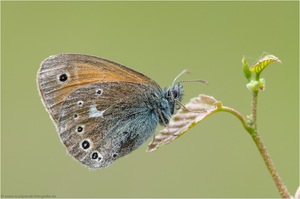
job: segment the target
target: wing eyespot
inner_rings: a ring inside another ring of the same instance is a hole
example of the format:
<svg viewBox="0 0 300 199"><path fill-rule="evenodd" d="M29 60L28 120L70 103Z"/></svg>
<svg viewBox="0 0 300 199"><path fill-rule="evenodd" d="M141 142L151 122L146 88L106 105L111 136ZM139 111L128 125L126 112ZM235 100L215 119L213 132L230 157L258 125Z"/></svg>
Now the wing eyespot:
<svg viewBox="0 0 300 199"><path fill-rule="evenodd" d="M77 126L76 131L76 132L81 133L83 133L84 129L85 128L81 125L79 126Z"/></svg>
<svg viewBox="0 0 300 199"><path fill-rule="evenodd" d="M91 148L91 142L88 140L86 139L82 141L80 145L80 147L84 150L89 150L87 149Z"/></svg>
<svg viewBox="0 0 300 199"><path fill-rule="evenodd" d="M84 102L81 100L77 102L78 106L81 107L82 107Z"/></svg>
<svg viewBox="0 0 300 199"><path fill-rule="evenodd" d="M60 77L58 78L60 82L66 82L68 79L68 75L65 73L62 74L58 76Z"/></svg>
<svg viewBox="0 0 300 199"><path fill-rule="evenodd" d="M97 89L96 91L96 95L99 96L103 95L102 94L102 89Z"/></svg>

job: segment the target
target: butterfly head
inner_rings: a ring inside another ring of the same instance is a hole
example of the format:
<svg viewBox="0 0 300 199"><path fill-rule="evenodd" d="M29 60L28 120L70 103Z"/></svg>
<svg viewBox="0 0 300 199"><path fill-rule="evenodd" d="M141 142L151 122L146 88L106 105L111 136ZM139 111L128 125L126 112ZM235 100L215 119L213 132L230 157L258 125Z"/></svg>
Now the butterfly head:
<svg viewBox="0 0 300 199"><path fill-rule="evenodd" d="M184 94L183 87L183 86L181 82L179 82L166 89L165 92L165 97L168 101L170 109L171 114L174 114L175 110L174 109L176 105L178 102L180 103L183 97L183 92Z"/></svg>
<svg viewBox="0 0 300 199"><path fill-rule="evenodd" d="M179 82L175 84L168 88L164 89L163 97L160 103L159 112L159 123L164 126L168 124L170 120L172 115L175 113L176 105L179 104L182 99L183 95L183 87L181 82Z"/></svg>
<svg viewBox="0 0 300 199"><path fill-rule="evenodd" d="M175 78L172 84L172 86L164 90L163 100L161 101L159 110L160 114L159 121L160 124L166 126L169 122L172 116L175 112L175 109L179 109L181 107L186 108L184 109L188 110L181 102L184 92L182 83L185 82L199 82L207 84L208 83L204 80L188 80L176 82L177 79L183 74L189 72L186 70L184 70Z"/></svg>

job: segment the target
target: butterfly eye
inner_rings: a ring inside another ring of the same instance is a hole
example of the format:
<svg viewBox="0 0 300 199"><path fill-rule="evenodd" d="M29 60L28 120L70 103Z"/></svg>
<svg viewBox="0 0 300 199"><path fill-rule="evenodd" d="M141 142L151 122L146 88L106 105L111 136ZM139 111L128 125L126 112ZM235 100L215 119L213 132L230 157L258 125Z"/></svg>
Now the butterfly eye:
<svg viewBox="0 0 300 199"><path fill-rule="evenodd" d="M61 74L59 77L59 81L63 82L67 81L68 77L67 74L63 73L65 74Z"/></svg>
<svg viewBox="0 0 300 199"><path fill-rule="evenodd" d="M178 91L176 90L172 90L172 92L173 98L177 98L178 96Z"/></svg>

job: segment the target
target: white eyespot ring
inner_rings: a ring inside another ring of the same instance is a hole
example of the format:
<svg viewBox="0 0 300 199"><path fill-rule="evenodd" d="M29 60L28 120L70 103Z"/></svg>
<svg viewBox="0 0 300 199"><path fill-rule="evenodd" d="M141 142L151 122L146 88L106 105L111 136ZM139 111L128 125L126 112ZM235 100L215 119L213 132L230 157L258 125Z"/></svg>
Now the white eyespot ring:
<svg viewBox="0 0 300 199"><path fill-rule="evenodd" d="M81 148L86 151L87 151L92 148L92 142L88 139L84 139L80 144L80 148Z"/></svg>
<svg viewBox="0 0 300 199"><path fill-rule="evenodd" d="M81 100L77 102L78 106L81 107L82 107L84 102Z"/></svg>
<svg viewBox="0 0 300 199"><path fill-rule="evenodd" d="M76 128L76 132L79 133L83 133L84 131L84 125L78 125Z"/></svg>
<svg viewBox="0 0 300 199"><path fill-rule="evenodd" d="M91 156L92 160L100 162L101 160L102 162L103 156L97 151L93 151L91 154Z"/></svg>
<svg viewBox="0 0 300 199"><path fill-rule="evenodd" d="M69 73L65 72L61 72L63 73L59 73L57 76L57 81L60 83L65 83L69 80L70 76Z"/></svg>
<svg viewBox="0 0 300 199"><path fill-rule="evenodd" d="M102 94L102 88L101 90L100 88L96 90L96 94L97 96L101 96Z"/></svg>

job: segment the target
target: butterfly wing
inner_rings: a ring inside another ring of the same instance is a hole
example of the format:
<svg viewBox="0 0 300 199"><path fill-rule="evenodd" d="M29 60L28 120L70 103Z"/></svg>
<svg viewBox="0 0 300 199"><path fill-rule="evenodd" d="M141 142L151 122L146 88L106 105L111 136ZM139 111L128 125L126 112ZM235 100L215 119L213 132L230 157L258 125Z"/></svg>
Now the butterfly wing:
<svg viewBox="0 0 300 199"><path fill-rule="evenodd" d="M37 80L39 91L45 106L55 123L59 120L61 107L66 98L77 89L96 82L131 82L149 85L155 87L159 87L155 82L146 76L140 73L115 62L105 59L93 56L80 54L60 54L58 55L50 56L42 62L37 75Z"/></svg>
<svg viewBox="0 0 300 199"><path fill-rule="evenodd" d="M153 96L158 96L162 92L159 86L151 79L131 69L111 61L96 57L87 55L71 54L62 54L60 55L51 56L42 62L40 69L37 75L37 80L40 93L45 106L53 120L60 135L61 140L65 145L69 153L78 160L84 164L92 168L99 168L109 166L112 161L129 153L147 140L154 132L158 122L151 106L153 103Z"/></svg>
<svg viewBox="0 0 300 199"><path fill-rule="evenodd" d="M112 162L118 158L128 154L145 142L154 132L158 123L158 118L157 113L153 112L153 102L152 94L156 94L157 90L153 89L147 85L142 85L138 83L129 83L125 82L121 84L117 82L103 82L99 83L90 84L76 90L68 96L62 106L61 115L59 122L59 131L61 139L70 154L82 163L91 168L99 168L109 166Z"/></svg>

